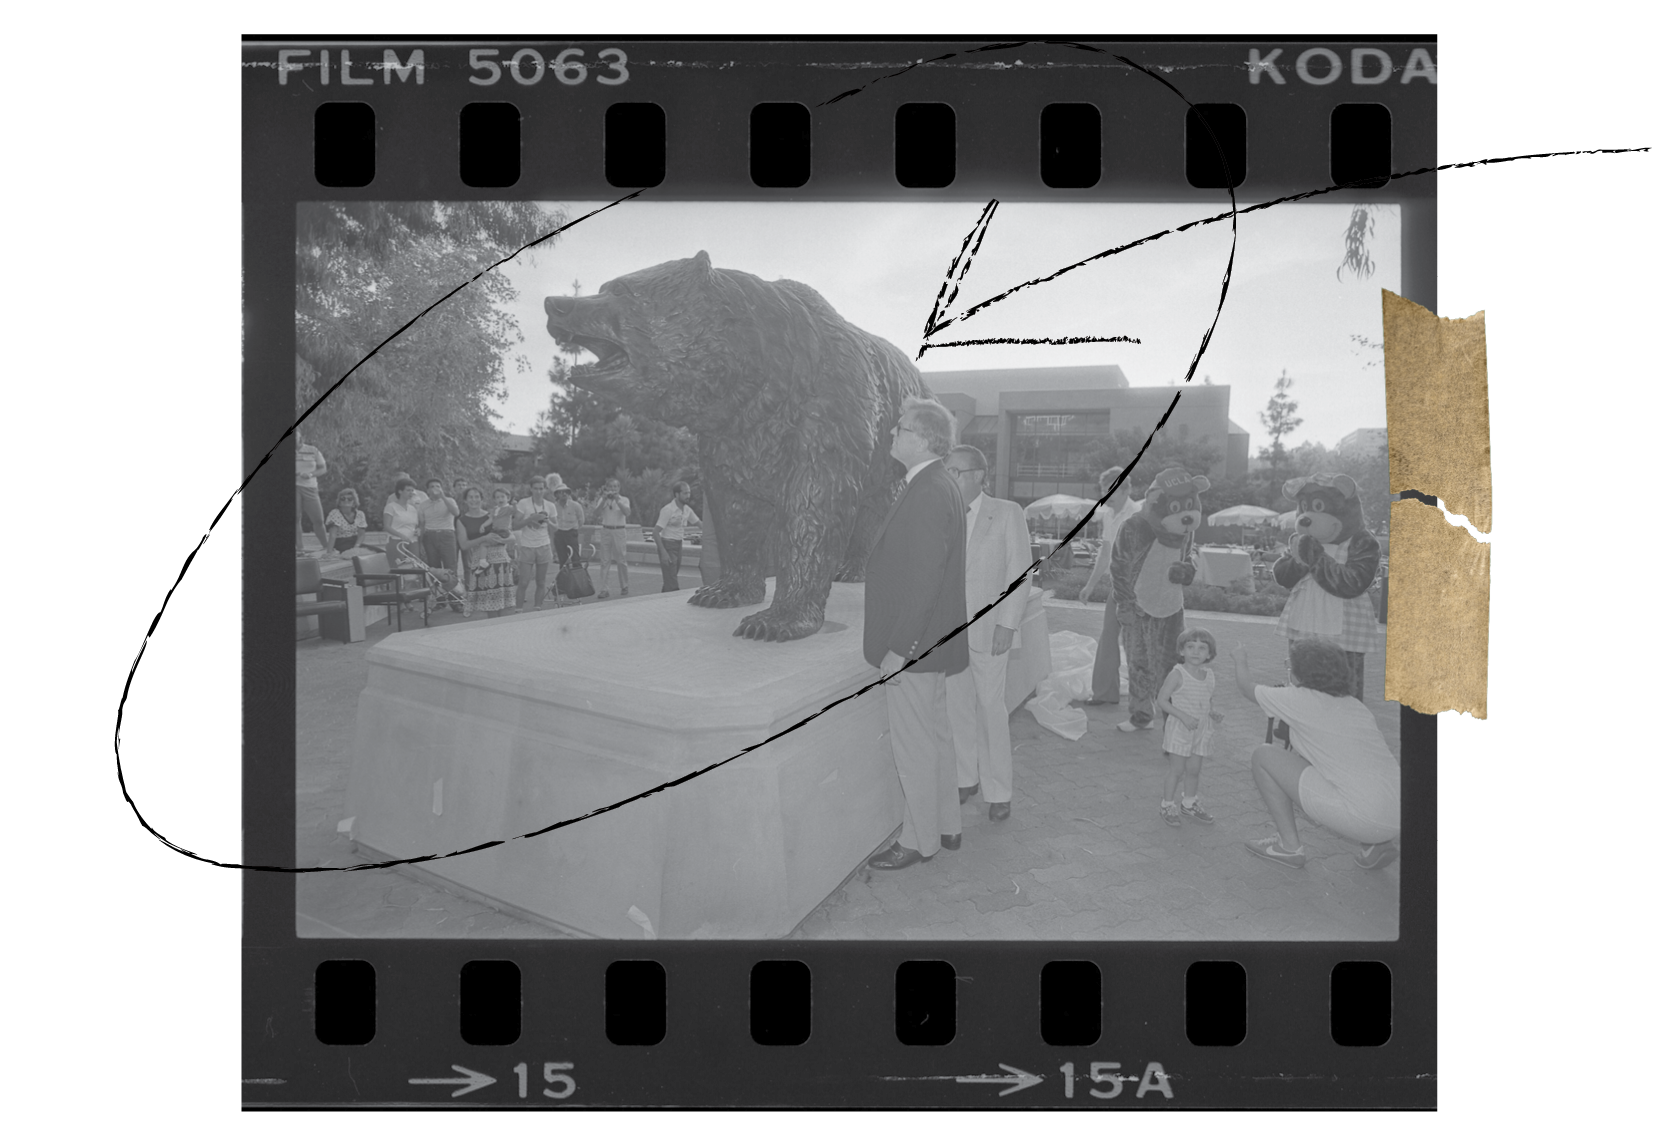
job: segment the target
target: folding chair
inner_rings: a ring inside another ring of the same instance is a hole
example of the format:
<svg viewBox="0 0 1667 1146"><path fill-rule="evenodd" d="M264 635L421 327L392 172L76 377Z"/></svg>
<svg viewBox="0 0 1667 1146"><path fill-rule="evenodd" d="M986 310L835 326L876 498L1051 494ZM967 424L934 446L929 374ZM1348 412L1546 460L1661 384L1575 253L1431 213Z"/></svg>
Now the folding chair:
<svg viewBox="0 0 1667 1146"><path fill-rule="evenodd" d="M319 637L339 639L346 644L349 639L346 617L348 605L345 581L322 578L319 559L314 558L299 558L296 563L296 616L319 616ZM302 596L314 596L317 600L301 601ZM338 615L342 618L339 624L329 624Z"/></svg>
<svg viewBox="0 0 1667 1146"><path fill-rule="evenodd" d="M423 605L424 626L428 626L428 604L430 592L425 582L421 589L405 588L403 577L414 575L421 576L421 570L410 568L392 568L387 553L354 557L355 579L364 590L363 601L365 605L384 605L390 608L398 632L403 630L402 616L404 604L420 600ZM371 588L379 585L385 588Z"/></svg>

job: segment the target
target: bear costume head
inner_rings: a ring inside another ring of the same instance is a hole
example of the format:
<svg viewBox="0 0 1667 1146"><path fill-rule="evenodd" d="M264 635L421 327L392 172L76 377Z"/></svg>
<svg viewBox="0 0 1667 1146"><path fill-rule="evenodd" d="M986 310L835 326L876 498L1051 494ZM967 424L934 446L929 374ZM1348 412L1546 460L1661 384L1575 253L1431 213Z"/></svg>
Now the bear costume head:
<svg viewBox="0 0 1667 1146"><path fill-rule="evenodd" d="M1211 487L1206 476L1189 476L1184 469L1176 467L1162 470L1147 489L1142 509L1157 531L1161 542L1172 547L1178 546L1185 535L1198 528L1204 519L1200 494Z"/></svg>
<svg viewBox="0 0 1667 1146"><path fill-rule="evenodd" d="M1307 536L1323 544L1338 544L1348 540L1364 530L1363 514L1356 482L1346 474L1316 474L1308 477L1291 479L1283 485L1284 497L1297 503L1295 525L1297 538Z"/></svg>

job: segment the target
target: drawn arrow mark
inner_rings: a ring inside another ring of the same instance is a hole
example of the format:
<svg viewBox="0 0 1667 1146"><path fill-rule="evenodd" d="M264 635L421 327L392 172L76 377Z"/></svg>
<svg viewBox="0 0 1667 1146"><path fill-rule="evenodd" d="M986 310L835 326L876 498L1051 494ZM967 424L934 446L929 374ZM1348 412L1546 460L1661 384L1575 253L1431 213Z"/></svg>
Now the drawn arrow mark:
<svg viewBox="0 0 1667 1146"><path fill-rule="evenodd" d="M411 1085L461 1085L461 1088L453 1092L451 1097L459 1097L491 1085L497 1080L493 1077L454 1063L451 1069L460 1072L465 1077L445 1078L415 1078L407 1080Z"/></svg>
<svg viewBox="0 0 1667 1146"><path fill-rule="evenodd" d="M983 1083L1008 1084L1005 1090L1000 1091L998 1096L1005 1096L1041 1083L1042 1077L1004 1063L997 1063L1000 1068L1009 1073L1005 1075L988 1075L956 1076L956 1083Z"/></svg>

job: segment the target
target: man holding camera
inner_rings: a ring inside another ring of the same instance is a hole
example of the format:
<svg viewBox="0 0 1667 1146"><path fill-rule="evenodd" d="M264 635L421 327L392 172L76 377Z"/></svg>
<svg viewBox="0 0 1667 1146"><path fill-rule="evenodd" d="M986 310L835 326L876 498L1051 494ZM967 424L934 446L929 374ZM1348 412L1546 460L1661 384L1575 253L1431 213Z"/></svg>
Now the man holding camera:
<svg viewBox="0 0 1667 1146"><path fill-rule="evenodd" d="M617 562L621 597L629 595L627 540L627 526L631 505L630 500L619 492L619 481L609 478L596 502L589 507L601 527L599 531L600 584L605 585L609 567ZM605 599L610 595L605 588L599 588L598 599Z"/></svg>
<svg viewBox="0 0 1667 1146"><path fill-rule="evenodd" d="M516 505L512 524L516 531L518 582L516 590L516 606L518 612L524 607L528 585L537 578L533 609L542 609L552 556L548 524L557 507L545 497L545 478L535 476L530 483L531 496L520 500Z"/></svg>

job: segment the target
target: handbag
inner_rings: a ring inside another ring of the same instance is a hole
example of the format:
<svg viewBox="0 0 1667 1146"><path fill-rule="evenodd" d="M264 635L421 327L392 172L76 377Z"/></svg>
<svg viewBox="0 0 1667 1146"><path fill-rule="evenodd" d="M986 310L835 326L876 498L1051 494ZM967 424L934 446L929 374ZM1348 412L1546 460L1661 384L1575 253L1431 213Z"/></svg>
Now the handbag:
<svg viewBox="0 0 1667 1146"><path fill-rule="evenodd" d="M556 585L558 593L570 599L577 600L595 595L595 589L586 569L582 563L563 567L557 572Z"/></svg>

